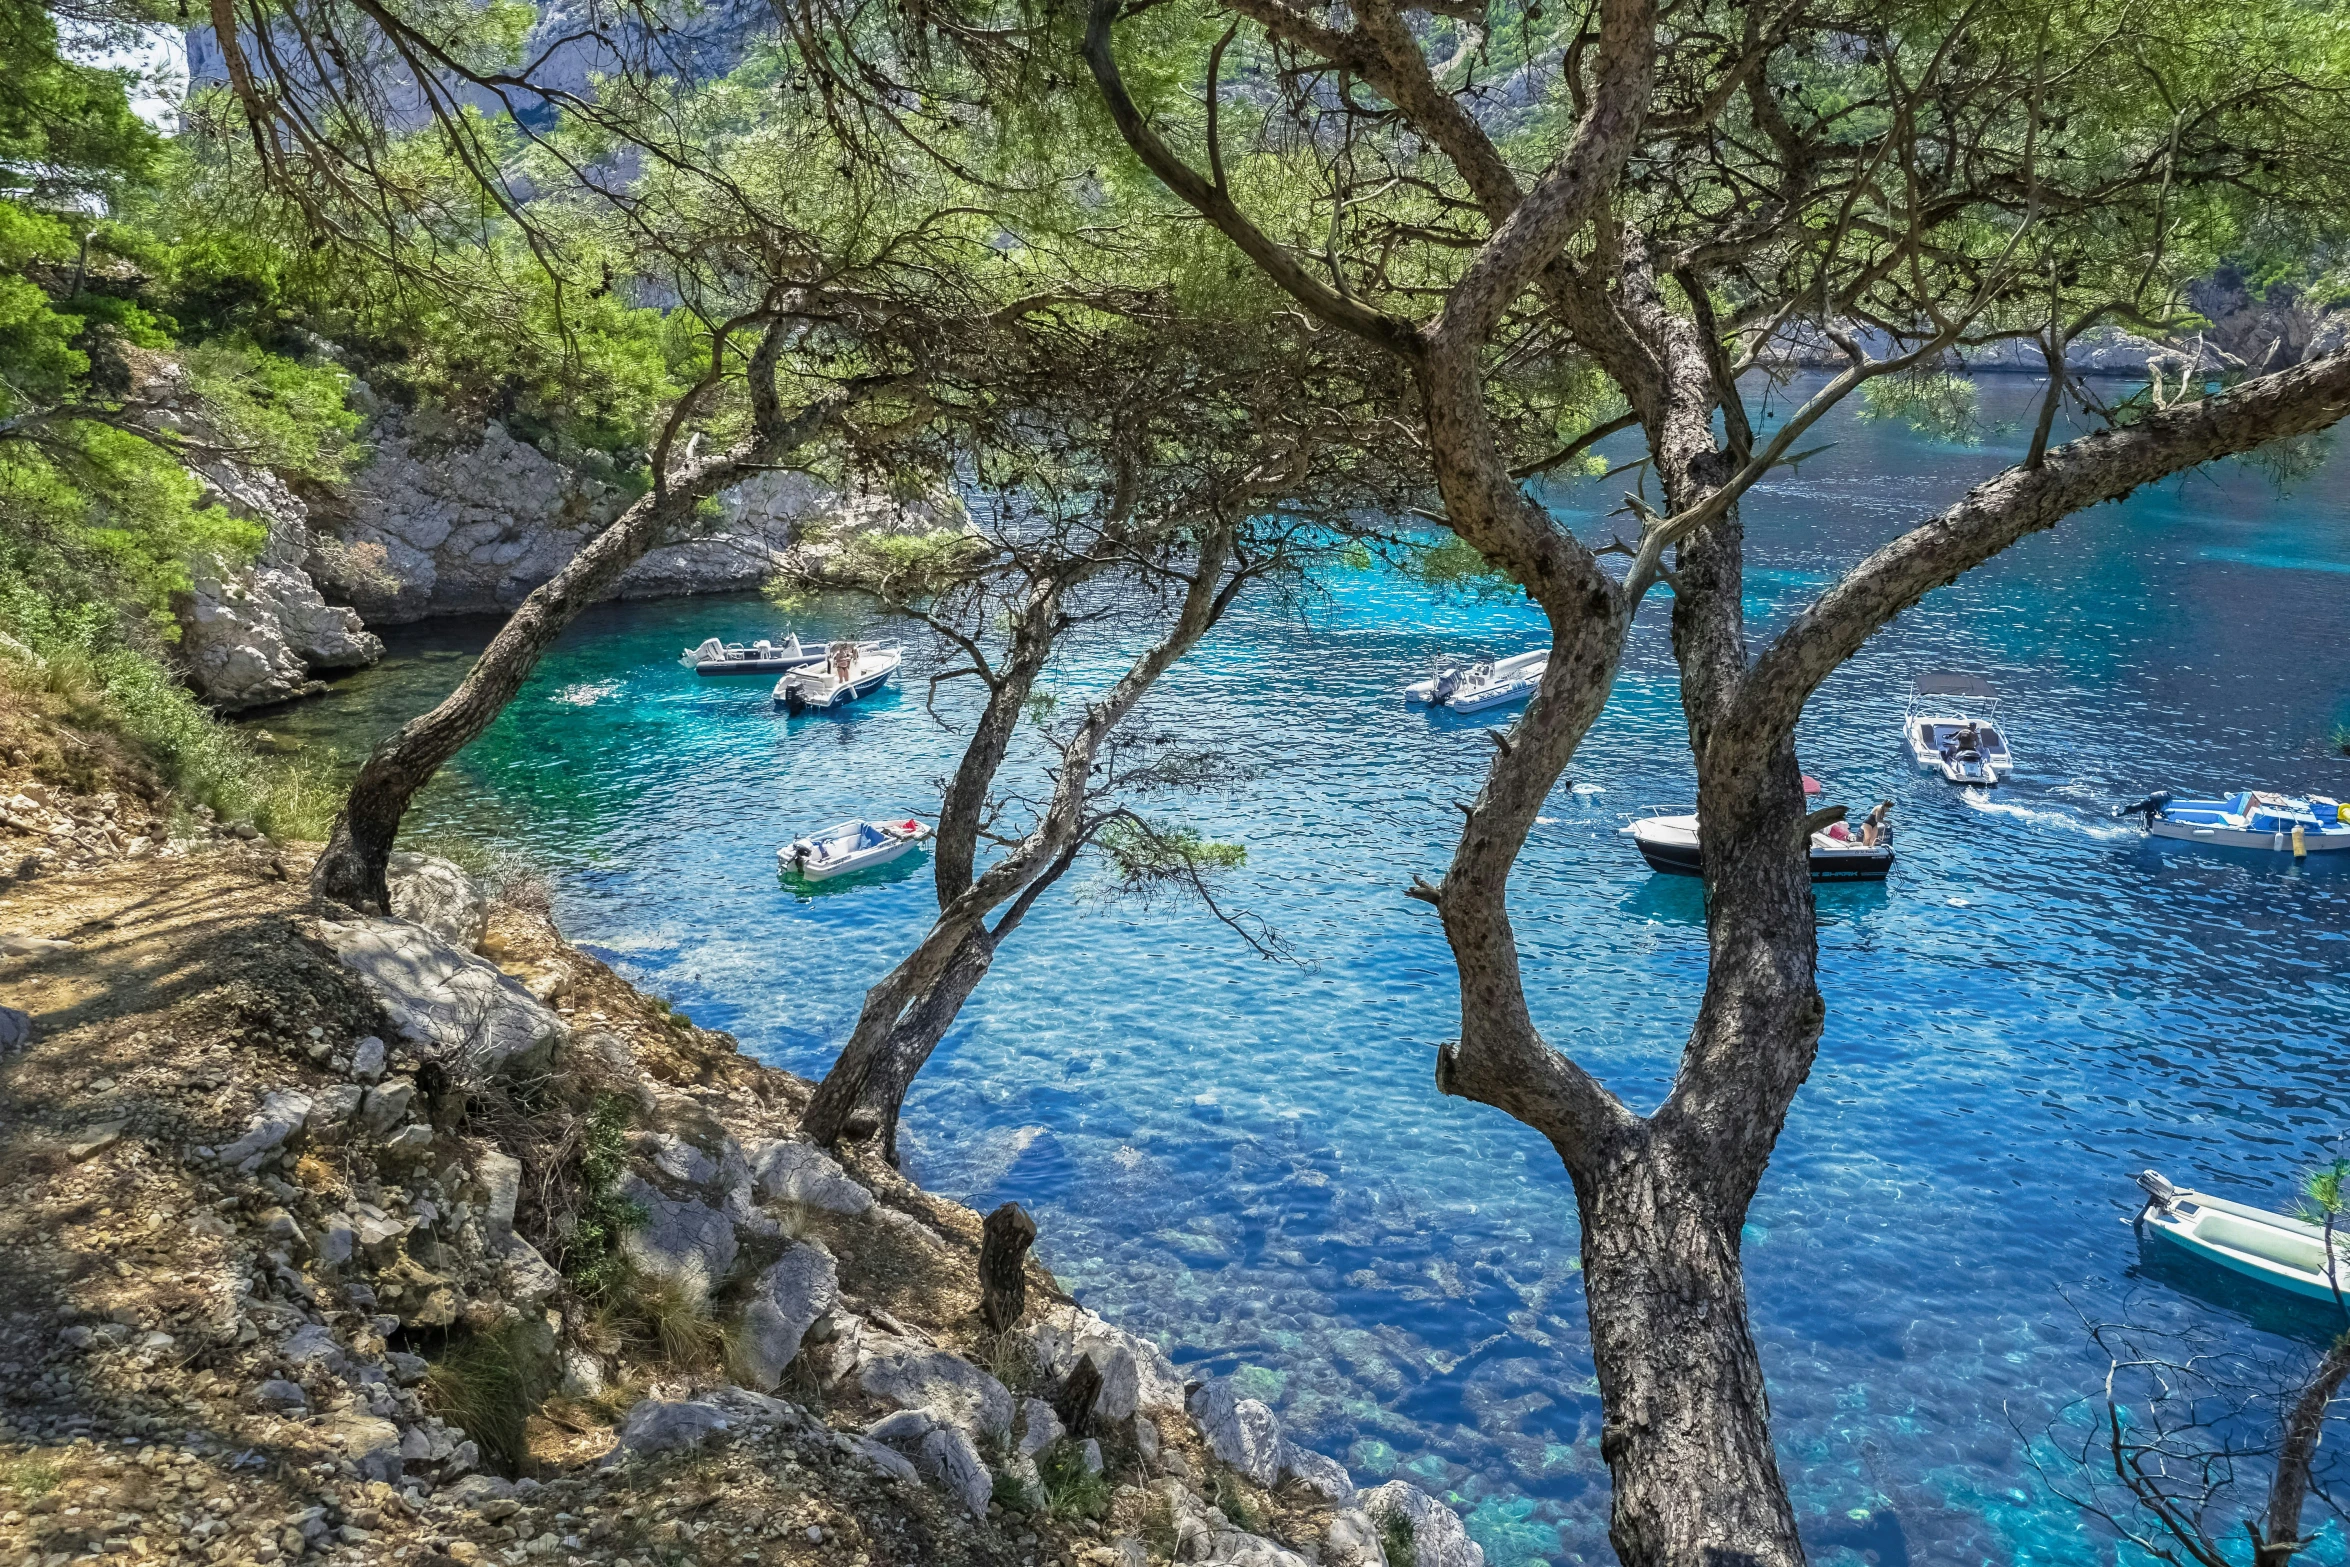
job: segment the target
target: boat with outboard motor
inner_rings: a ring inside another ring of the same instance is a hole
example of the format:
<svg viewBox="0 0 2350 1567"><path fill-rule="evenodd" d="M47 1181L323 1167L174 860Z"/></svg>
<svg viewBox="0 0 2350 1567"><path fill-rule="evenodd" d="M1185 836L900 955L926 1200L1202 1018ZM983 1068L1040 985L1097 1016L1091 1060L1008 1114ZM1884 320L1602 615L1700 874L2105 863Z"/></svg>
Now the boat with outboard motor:
<svg viewBox="0 0 2350 1567"><path fill-rule="evenodd" d="M1537 687L1547 666L1550 650L1545 648L1500 659L1487 658L1465 663L1442 663L1433 677L1406 686L1404 694L1407 702L1448 708L1457 712L1474 712L1526 699Z"/></svg>
<svg viewBox="0 0 2350 1567"><path fill-rule="evenodd" d="M2325 796L2294 797L2246 789L2221 798L2183 799L2161 791L2116 813L2142 816L2148 836L2213 846L2290 853L2297 858L2310 854L2350 851L2350 806Z"/></svg>
<svg viewBox="0 0 2350 1567"><path fill-rule="evenodd" d="M779 643L763 638L751 643L726 643L714 636L681 654L680 663L702 676L782 674L827 660L830 643L804 644L792 633Z"/></svg>
<svg viewBox="0 0 2350 1567"><path fill-rule="evenodd" d="M1857 832L1839 820L1812 834L1808 854L1811 879L1815 881L1883 881L1893 865L1892 832L1885 819L1891 806L1889 801L1879 806ZM1657 872L1692 876L1703 875L1697 814L1693 806L1655 806L1620 831L1632 837L1644 860ZM1819 781L1806 775L1802 782L1807 800L1824 792Z"/></svg>
<svg viewBox="0 0 2350 1567"><path fill-rule="evenodd" d="M846 821L792 841L777 850L779 870L811 882L823 881L889 864L911 851L930 835L931 829L915 819L882 822Z"/></svg>
<svg viewBox="0 0 2350 1567"><path fill-rule="evenodd" d="M820 666L804 668L785 675L774 688L774 701L791 713L828 709L861 699L881 689L896 673L902 661L902 647L896 643L858 643L836 642L829 645L828 656Z"/></svg>
<svg viewBox="0 0 2350 1567"><path fill-rule="evenodd" d="M2015 762L1998 716L1998 696L1988 682L1976 676L1955 673L1933 673L1914 676L1904 720L1904 739L1918 765L1936 770L1950 783L1990 788L2012 771Z"/></svg>
<svg viewBox="0 0 2350 1567"><path fill-rule="evenodd" d="M2194 1255L2240 1275L2306 1298L2332 1303L2350 1296L2350 1234L2338 1229L2329 1239L2324 1226L2175 1186L2158 1173L2147 1169L2133 1179L2149 1196L2135 1223L2142 1233L2150 1230Z"/></svg>

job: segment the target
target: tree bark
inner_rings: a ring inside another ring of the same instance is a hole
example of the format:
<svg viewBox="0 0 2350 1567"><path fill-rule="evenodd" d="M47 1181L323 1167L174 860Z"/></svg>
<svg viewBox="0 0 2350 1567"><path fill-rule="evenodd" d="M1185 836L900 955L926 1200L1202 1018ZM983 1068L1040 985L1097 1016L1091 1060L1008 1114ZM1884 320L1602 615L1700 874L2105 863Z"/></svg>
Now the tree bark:
<svg viewBox="0 0 2350 1567"><path fill-rule="evenodd" d="M601 599L634 561L677 534L702 502L785 459L839 417L855 394L847 391L811 404L787 417L777 408L774 382L783 335L780 321L771 323L751 362L751 394L758 433L727 452L675 469L520 603L450 697L378 745L357 776L311 875L314 895L380 911L389 906L385 870L401 822L416 793L456 754L484 731L525 682L540 658L582 610Z"/></svg>
<svg viewBox="0 0 2350 1567"><path fill-rule="evenodd" d="M2264 1535L2256 1535L2256 1567L2282 1567L2310 1543L2300 1535L2300 1520L2310 1486L2311 1472L2331 1402L2350 1378L2350 1331L2337 1337L2288 1412L2268 1504Z"/></svg>
<svg viewBox="0 0 2350 1567"><path fill-rule="evenodd" d="M985 1219L978 1265L982 1319L990 1330L999 1334L1013 1327L1024 1314L1026 1288L1025 1261L1038 1233L1035 1223L1016 1202L1005 1202Z"/></svg>

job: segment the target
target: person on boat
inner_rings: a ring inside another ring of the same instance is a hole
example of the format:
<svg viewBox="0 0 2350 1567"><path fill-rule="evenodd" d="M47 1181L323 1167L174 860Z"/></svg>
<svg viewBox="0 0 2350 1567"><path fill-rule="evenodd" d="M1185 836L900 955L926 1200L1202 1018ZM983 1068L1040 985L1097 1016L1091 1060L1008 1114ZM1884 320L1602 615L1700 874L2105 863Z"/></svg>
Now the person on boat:
<svg viewBox="0 0 2350 1567"><path fill-rule="evenodd" d="M1878 847L1887 833L1887 822L1893 802L1889 800L1882 800L1863 821L1860 841L1864 847Z"/></svg>
<svg viewBox="0 0 2350 1567"><path fill-rule="evenodd" d="M848 682L854 667L855 653L853 644L843 641L832 648L831 663L835 681L844 684Z"/></svg>

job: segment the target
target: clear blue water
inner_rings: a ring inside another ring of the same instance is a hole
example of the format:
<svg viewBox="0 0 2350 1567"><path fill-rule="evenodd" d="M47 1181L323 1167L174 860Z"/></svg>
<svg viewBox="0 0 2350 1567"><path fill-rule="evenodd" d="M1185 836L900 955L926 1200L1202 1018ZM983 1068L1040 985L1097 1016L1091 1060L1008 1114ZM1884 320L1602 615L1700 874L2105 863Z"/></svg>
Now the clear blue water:
<svg viewBox="0 0 2350 1567"><path fill-rule="evenodd" d="M1895 799L1900 862L1888 886L1821 890L1825 1043L1753 1212L1746 1257L1783 1457L1818 1561L2089 1562L2112 1554L2033 1478L2009 1416L2033 1430L2099 1377L2071 1308L2206 1328L2243 1349L2291 1351L2313 1323L2141 1253L2125 1220L2141 1166L2275 1207L2350 1122L2350 870L2149 847L2107 813L2159 785L2205 793L2245 783L2350 796L2350 767L2326 742L2350 711L2350 457L2287 497L2235 468L2167 482L2038 537L1902 618L1811 704L1801 754L1837 800ZM1052 896L1016 937L912 1096L908 1161L924 1183L981 1207L1016 1198L1038 1217L1049 1264L1090 1302L1202 1371L1237 1374L1364 1481L1399 1473L1453 1497L1498 1563L1605 1561L1605 1487L1569 1186L1544 1143L1497 1113L1434 1094L1432 1050L1457 1027L1453 972L1431 913L1401 895L1411 873L1437 874L1488 751L1479 725L1405 709L1397 689L1438 650L1532 646L1540 623L1524 606L1441 603L1393 576L1354 574L1305 606L1247 605L1149 699L1144 722L1228 749L1247 775L1163 808L1249 850L1227 896L1273 923L1304 962L1265 963L1196 909L1130 910L1079 888ZM930 917L927 871L810 899L778 885L775 844L836 818L926 809L958 743L908 687L840 718L771 712L762 681L697 681L674 657L702 635L764 633L782 617L750 599L613 606L584 618L500 721L423 800L414 828L520 849L551 871L562 925L634 978L779 1066L819 1074L874 979ZM1650 606L1609 709L1526 850L1512 888L1534 1003L1552 1038L1644 1106L1660 1096L1699 998L1704 948L1698 887L1649 874L1617 829L1636 807L1693 793L1661 605ZM1757 621L1774 625L1865 550L2012 455L2012 429L1965 449L1841 415L1831 451L1765 486L1748 505ZM1985 803L1910 769L1896 732L1907 675L1945 667L1985 673L2006 693L2022 771ZM452 684L487 628L452 623L393 635L393 659L315 704L263 720L281 736L355 750ZM888 629L840 604L799 627L819 635ZM1991 383L1985 415L2020 420L2026 387ZM1570 491L1559 509L1590 530L1609 495ZM1103 667L1099 649L1056 677L1072 691ZM2337 1523L2315 1559L2345 1560Z"/></svg>

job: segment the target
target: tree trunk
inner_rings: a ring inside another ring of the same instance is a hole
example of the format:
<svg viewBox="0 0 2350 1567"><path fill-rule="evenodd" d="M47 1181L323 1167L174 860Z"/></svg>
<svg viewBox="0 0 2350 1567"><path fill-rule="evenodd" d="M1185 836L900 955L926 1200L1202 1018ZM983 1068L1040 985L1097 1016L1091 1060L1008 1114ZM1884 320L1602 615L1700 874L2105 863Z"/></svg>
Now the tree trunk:
<svg viewBox="0 0 2350 1567"><path fill-rule="evenodd" d="M2301 1535L2300 1520L2310 1487L2311 1472L2331 1404L2350 1376L2350 1331L2337 1337L2297 1397L2285 1420L2276 1474L2271 1487L2264 1534L2255 1532L2255 1567L2285 1567L2292 1557L2312 1543Z"/></svg>
<svg viewBox="0 0 2350 1567"><path fill-rule="evenodd" d="M1000 1334L1012 1328L1025 1312L1025 1261L1038 1233L1035 1223L1016 1202L1005 1202L985 1219L977 1271L982 1294L981 1315L989 1330Z"/></svg>
<svg viewBox="0 0 2350 1567"><path fill-rule="evenodd" d="M997 940L983 925L970 931L947 959L935 982L905 1012L864 1018L820 1084L802 1117L801 1132L820 1147L830 1147L850 1130L852 1121L872 1120L881 1138L883 1155L894 1168L899 1164L897 1129L904 1099L917 1075L992 964ZM948 939L944 928L935 926L925 945Z"/></svg>
<svg viewBox="0 0 2350 1567"><path fill-rule="evenodd" d="M526 680L545 651L581 612L607 594L627 568L689 519L700 502L750 475L771 453L740 449L687 467L669 486L637 501L517 607L452 694L431 711L412 720L374 750L357 776L311 876L314 895L381 912L388 907L386 867L401 822L416 793L454 756L488 727Z"/></svg>
<svg viewBox="0 0 2350 1567"><path fill-rule="evenodd" d="M1763 1372L1747 1322L1739 1249L1743 1205L1729 1212L1703 1196L1715 1187L1711 1171L1650 1131L1623 1138L1597 1165L1576 1175L1589 1320L1604 1410L1601 1452L1614 1480L1609 1538L1625 1567L1799 1567L1805 1558L1772 1447Z"/></svg>

